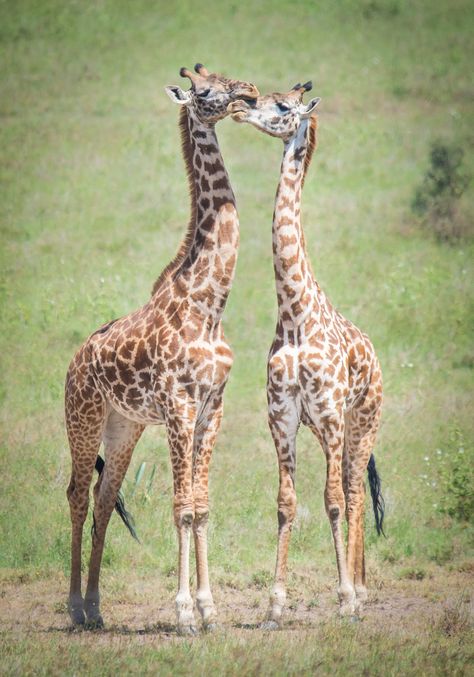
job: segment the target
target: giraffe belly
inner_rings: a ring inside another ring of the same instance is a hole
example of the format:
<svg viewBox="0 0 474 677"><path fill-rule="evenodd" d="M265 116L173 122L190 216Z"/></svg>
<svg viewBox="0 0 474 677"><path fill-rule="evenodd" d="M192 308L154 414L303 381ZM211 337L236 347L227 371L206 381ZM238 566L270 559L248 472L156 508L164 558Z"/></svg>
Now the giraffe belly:
<svg viewBox="0 0 474 677"><path fill-rule="evenodd" d="M163 410L156 401L153 394L149 392L143 399L141 403L137 402L132 406L125 401L121 401L112 395L108 394L107 399L112 408L126 418L135 422L145 425L156 425L163 424L165 420Z"/></svg>

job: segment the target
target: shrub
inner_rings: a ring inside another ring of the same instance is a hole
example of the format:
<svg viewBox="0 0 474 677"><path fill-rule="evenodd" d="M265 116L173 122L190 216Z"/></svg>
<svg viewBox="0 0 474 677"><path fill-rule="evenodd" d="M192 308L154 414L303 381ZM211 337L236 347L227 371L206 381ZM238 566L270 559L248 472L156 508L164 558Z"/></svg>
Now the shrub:
<svg viewBox="0 0 474 677"><path fill-rule="evenodd" d="M441 483L444 488L444 494L441 499L440 511L459 521L468 522L474 518L474 456L473 449L465 446L462 433L457 430L453 432L446 463L441 472Z"/></svg>
<svg viewBox="0 0 474 677"><path fill-rule="evenodd" d="M447 145L440 141L435 141L432 145L430 153L430 165L421 184L416 190L411 206L414 213L419 216L423 225L433 231L439 239L449 241L456 240L467 234L468 225L459 208L459 200L469 183L470 177L462 169L464 151L460 147Z"/></svg>

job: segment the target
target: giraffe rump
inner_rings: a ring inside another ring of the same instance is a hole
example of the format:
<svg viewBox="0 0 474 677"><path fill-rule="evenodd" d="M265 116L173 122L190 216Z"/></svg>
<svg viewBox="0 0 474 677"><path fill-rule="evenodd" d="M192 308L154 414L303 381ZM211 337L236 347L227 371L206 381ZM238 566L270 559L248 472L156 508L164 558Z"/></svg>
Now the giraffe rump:
<svg viewBox="0 0 474 677"><path fill-rule="evenodd" d="M115 504L115 509L129 531L132 537L139 543L140 543L136 530L133 516L126 509L123 495L121 491L119 490ZM100 455L98 455L96 461L95 468L99 475L102 473L105 465L104 461ZM95 533L95 519L93 520L92 533Z"/></svg>
<svg viewBox="0 0 474 677"><path fill-rule="evenodd" d="M367 467L368 477L376 526L377 534L380 535L386 536L383 528L383 524L385 511L385 503L381 491L381 479L376 468L375 458L373 454L371 454Z"/></svg>

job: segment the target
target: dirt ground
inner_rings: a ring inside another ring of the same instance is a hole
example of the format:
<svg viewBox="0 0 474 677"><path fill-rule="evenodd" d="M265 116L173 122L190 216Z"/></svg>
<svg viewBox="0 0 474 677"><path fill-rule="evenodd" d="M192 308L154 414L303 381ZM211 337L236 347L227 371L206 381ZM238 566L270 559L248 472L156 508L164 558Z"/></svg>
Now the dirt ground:
<svg viewBox="0 0 474 677"><path fill-rule="evenodd" d="M361 620L369 626L388 625L412 632L434 623L450 623L453 618L474 624L474 577L472 571L448 572L440 569L418 581L416 576L383 584L379 580L377 589L369 590L369 596ZM170 583L163 585L163 577L121 580L113 574L108 574L104 581L102 610L106 626L105 630L93 633L95 646L101 638L109 643L114 637L132 636L140 643L155 642L158 637L170 639L175 636L174 597ZM10 578L0 584L0 629L19 638L32 633L38 636L54 633L71 633L71 628L66 608L67 582L63 575L53 579L29 581ZM268 590L252 587L237 589L215 584L215 599L218 609L220 624L225 631L240 631L256 629L265 615ZM328 585L322 585L318 591L309 593L300 585L289 590L288 603L284 619L284 629L292 631L305 630L337 617L336 592ZM91 633L74 631L84 642Z"/></svg>

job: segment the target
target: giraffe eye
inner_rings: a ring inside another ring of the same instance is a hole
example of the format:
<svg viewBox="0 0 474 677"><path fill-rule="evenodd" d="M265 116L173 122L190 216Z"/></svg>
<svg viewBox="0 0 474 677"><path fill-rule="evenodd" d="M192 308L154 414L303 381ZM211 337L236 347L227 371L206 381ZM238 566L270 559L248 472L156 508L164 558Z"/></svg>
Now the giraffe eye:
<svg viewBox="0 0 474 677"><path fill-rule="evenodd" d="M280 111L280 112L284 113L289 111L290 109L289 107L284 104L280 103L278 103L277 106Z"/></svg>
<svg viewBox="0 0 474 677"><path fill-rule="evenodd" d="M207 89L203 91L198 93L197 96L200 98L206 98L210 92L210 89Z"/></svg>

